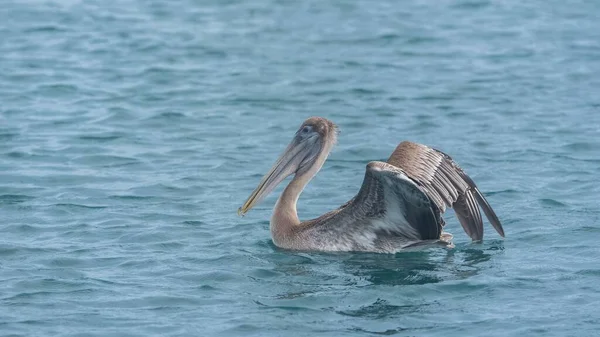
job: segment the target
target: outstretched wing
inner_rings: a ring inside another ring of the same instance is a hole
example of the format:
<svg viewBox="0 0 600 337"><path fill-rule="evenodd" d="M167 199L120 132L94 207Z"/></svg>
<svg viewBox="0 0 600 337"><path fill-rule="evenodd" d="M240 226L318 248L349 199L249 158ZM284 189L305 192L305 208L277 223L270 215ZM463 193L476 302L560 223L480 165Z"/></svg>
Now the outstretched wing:
<svg viewBox="0 0 600 337"><path fill-rule="evenodd" d="M310 242L322 242L323 249L365 251L380 251L393 252L426 240L440 240L442 232L443 221L435 204L424 192L420 186L407 176L403 170L387 163L374 161L368 164L361 189L355 197L339 209L307 222L306 226L311 227L307 232L312 236Z"/></svg>
<svg viewBox="0 0 600 337"><path fill-rule="evenodd" d="M411 179L415 181L423 188L425 193L435 204L441 213L445 212L446 207L452 207L466 233L474 240L481 240L483 236L483 224L479 206L482 208L487 218L499 234L504 237L504 231L498 218L493 210L474 182L454 161L451 157L442 152L420 144L406 141L399 144L387 162L399 168Z"/></svg>

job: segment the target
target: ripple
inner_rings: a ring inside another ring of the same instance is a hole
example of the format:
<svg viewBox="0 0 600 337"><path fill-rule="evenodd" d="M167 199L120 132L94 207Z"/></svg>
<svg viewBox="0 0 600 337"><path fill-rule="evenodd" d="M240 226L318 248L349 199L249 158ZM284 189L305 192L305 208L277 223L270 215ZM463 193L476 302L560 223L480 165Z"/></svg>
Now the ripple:
<svg viewBox="0 0 600 337"><path fill-rule="evenodd" d="M490 1L459 1L459 2L455 4L452 6L453 8L462 9L468 10L485 8L490 6L491 5Z"/></svg>
<svg viewBox="0 0 600 337"><path fill-rule="evenodd" d="M591 232L600 232L600 227L585 226L581 226L583 227L576 229L576 231Z"/></svg>
<svg viewBox="0 0 600 337"><path fill-rule="evenodd" d="M126 201L149 201L158 200L158 198L153 196L149 196L129 195L113 195L109 196L110 199Z"/></svg>
<svg viewBox="0 0 600 337"><path fill-rule="evenodd" d="M564 146L563 145L563 149L568 151L571 152L575 152L588 151L592 150L595 151L598 147L598 143L584 142L578 142L574 143L571 143Z"/></svg>
<svg viewBox="0 0 600 337"><path fill-rule="evenodd" d="M1 130L0 131L0 141L9 141L14 139L18 137L19 135L19 133L9 132L5 132Z"/></svg>
<svg viewBox="0 0 600 337"><path fill-rule="evenodd" d="M26 195L25 195L3 194L5 195L0 195L0 204L18 204L26 202L30 200L35 199L35 197Z"/></svg>
<svg viewBox="0 0 600 337"><path fill-rule="evenodd" d="M568 205L566 204L553 199L545 198L544 199L540 199L540 201L543 206L552 207L567 207Z"/></svg>
<svg viewBox="0 0 600 337"><path fill-rule="evenodd" d="M36 232L41 232L42 230L43 229L37 226L25 224L9 224L3 228L7 231L12 231L24 233L30 233L32 234Z"/></svg>
<svg viewBox="0 0 600 337"><path fill-rule="evenodd" d="M162 113L161 113L151 117L150 119L157 119L161 120L172 121L186 118L187 117L185 114L177 112L164 112Z"/></svg>
<svg viewBox="0 0 600 337"><path fill-rule="evenodd" d="M392 305L387 301L382 299L378 299L370 305L361 307L361 308L354 310L339 311L340 314L347 316L360 318L364 317L374 319L380 319L390 317L396 317L424 310L427 305L420 304L412 305Z"/></svg>
<svg viewBox="0 0 600 337"><path fill-rule="evenodd" d="M358 332L362 334L365 333L369 334L387 336L396 335L409 329L390 329L379 331L370 330L366 329L358 328L351 328L350 331L353 331Z"/></svg>
<svg viewBox="0 0 600 337"><path fill-rule="evenodd" d="M349 93L353 95L363 95L367 96L372 95L378 95L383 94L386 92L382 90L363 88L352 88Z"/></svg>
<svg viewBox="0 0 600 337"><path fill-rule="evenodd" d="M300 335L339 336L390 335L464 336L477 335L594 335L597 329L599 212L597 205L600 156L596 153L600 122L597 73L598 2L505 4L483 0L461 0L436 3L377 1L340 2L263 0L259 2L154 0L143 5L124 6L108 1L7 1L2 2L0 96L0 271L2 333L18 335L170 335ZM433 145L455 153L489 198L509 235L504 241L492 235L481 243L472 243L454 216L445 216L457 247L387 255L375 254L293 252L277 248L270 239L269 218L285 181L244 219L234 213L301 122L312 114L329 118L343 128L338 146L299 199L299 210L307 216L338 206L357 192L367 161L385 158L401 138Z"/></svg>
<svg viewBox="0 0 600 337"><path fill-rule="evenodd" d="M59 204L54 204L54 206L73 210L78 209L92 209L90 210L99 209L104 209L108 207L106 206L102 206L94 205L96 206L79 204L65 203L57 203Z"/></svg>
<svg viewBox="0 0 600 337"><path fill-rule="evenodd" d="M36 89L37 92L55 95L66 94L70 94L79 91L79 86L71 84L55 83L57 84L46 84L38 85Z"/></svg>
<svg viewBox="0 0 600 337"><path fill-rule="evenodd" d="M73 163L104 167L119 167L139 164L141 162L135 158L127 157L112 155L85 155L76 157L71 160Z"/></svg>
<svg viewBox="0 0 600 337"><path fill-rule="evenodd" d="M105 135L99 134L101 135L83 135L78 137L79 139L84 141L99 142L108 142L119 139L124 137L124 135L123 134L115 135Z"/></svg>
<svg viewBox="0 0 600 337"><path fill-rule="evenodd" d="M487 197L490 196L506 194L511 195L517 195L521 192L519 190L511 189L504 189L506 190L492 191L487 191L483 194Z"/></svg>
<svg viewBox="0 0 600 337"><path fill-rule="evenodd" d="M584 269L586 270L581 270L576 272L577 275L590 276L596 277L600 276L600 269Z"/></svg>

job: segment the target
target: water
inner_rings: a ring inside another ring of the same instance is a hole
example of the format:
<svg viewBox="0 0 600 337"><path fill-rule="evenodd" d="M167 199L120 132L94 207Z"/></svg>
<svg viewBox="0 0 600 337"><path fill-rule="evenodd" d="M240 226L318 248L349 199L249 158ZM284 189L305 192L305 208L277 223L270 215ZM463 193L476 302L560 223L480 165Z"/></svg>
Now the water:
<svg viewBox="0 0 600 337"><path fill-rule="evenodd" d="M594 336L600 327L599 199L600 193L600 3L596 1L371 1L204 1L182 0L61 1L3 0L0 13L0 335L23 336L415 336ZM450 211L446 218L457 248L392 255L295 253L279 250L271 242L267 221L280 188L243 219L235 213L305 118L315 114L330 118L341 127L340 141L323 169L305 190L298 206L301 218L313 218L344 203L358 191L368 161L386 159L398 142L407 139L434 146L451 154L479 184L503 222L508 237L502 241L486 222L485 242L472 244Z"/></svg>

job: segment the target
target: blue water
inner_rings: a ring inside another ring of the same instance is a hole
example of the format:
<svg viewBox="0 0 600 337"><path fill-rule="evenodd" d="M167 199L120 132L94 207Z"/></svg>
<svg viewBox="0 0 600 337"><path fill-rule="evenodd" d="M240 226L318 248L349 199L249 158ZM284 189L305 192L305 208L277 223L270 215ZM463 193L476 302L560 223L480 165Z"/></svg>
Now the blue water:
<svg viewBox="0 0 600 337"><path fill-rule="evenodd" d="M5 336L465 336L595 336L600 326L600 209L600 1L435 1L129 0L3 0L0 11L0 335ZM235 213L305 118L313 115L325 116L340 125L339 145L301 197L298 207L301 218L313 218L344 203L358 191L368 161L386 159L401 140L415 140L446 151L458 161L480 186L503 222L507 237L503 240L486 224L484 243L472 244L450 211L447 215L447 230L455 235L456 248L390 255L301 253L278 250L271 242L268 226L271 210L282 186L243 219Z"/></svg>

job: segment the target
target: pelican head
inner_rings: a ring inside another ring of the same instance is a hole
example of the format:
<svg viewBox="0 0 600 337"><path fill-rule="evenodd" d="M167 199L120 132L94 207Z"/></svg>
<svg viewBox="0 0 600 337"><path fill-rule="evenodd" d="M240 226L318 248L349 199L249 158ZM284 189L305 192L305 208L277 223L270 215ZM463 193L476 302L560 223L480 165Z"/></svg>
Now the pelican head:
<svg viewBox="0 0 600 337"><path fill-rule="evenodd" d="M251 194L244 204L238 210L238 215L242 216L246 213L253 207L261 202L272 190L288 176L295 174L295 178L307 175L311 177L320 169L333 145L335 144L337 136L337 128L334 123L324 118L318 117L311 117L304 121L295 134L291 142L276 161L268 172L262 179L255 190Z"/></svg>

